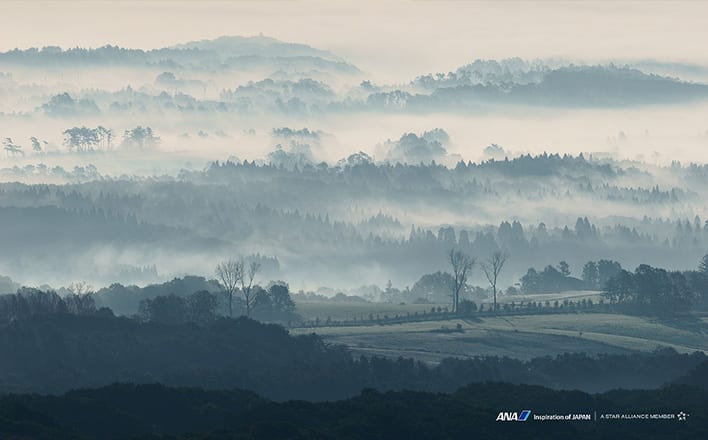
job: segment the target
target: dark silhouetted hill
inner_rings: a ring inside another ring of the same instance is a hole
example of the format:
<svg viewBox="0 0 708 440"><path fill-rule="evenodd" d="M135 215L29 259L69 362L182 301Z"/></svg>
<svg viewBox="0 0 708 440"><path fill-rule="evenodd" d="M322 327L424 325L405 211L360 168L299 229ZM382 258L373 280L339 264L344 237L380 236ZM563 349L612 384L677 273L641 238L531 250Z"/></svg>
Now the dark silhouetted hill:
<svg viewBox="0 0 708 440"><path fill-rule="evenodd" d="M73 391L59 397L28 395L11 395L0 398L0 435L4 438L61 439L77 438L98 439L126 438L215 439L434 439L593 439L598 438L651 439L672 438L698 439L708 437L708 393L704 390L683 386L677 386L651 391L616 391L594 395L573 391L556 391L536 386L513 385L501 383L469 385L448 395L406 391L382 393L367 389L356 397L343 401L312 403L297 401L276 403L241 390L211 391L189 388L170 388L158 385L117 384L103 388ZM533 420L533 414L559 414L580 413L593 415L596 410L598 414L611 413L659 413L676 414L680 411L690 414L685 422L675 420L564 421L542 422ZM532 410L531 419L526 422L496 422L499 411L519 412L523 409Z"/></svg>

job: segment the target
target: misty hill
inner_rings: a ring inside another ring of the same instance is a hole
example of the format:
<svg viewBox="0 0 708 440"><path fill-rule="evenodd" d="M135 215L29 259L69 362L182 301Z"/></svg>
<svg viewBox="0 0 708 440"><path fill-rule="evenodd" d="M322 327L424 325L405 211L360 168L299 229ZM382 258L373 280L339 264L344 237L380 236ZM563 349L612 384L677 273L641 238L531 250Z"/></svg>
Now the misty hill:
<svg viewBox="0 0 708 440"><path fill-rule="evenodd" d="M419 88L433 90L440 87L451 87L475 85L492 85L500 87L512 85L537 84L543 81L546 76L556 71L571 70L584 70L596 68L623 69L630 71L639 71L649 75L659 75L667 78L682 79L686 81L703 82L708 76L708 67L697 64L670 62L655 60L646 60L627 62L619 60L606 64L589 65L574 63L564 59L540 59L528 60L515 57L500 60L490 59L478 59L451 72L421 75L413 80L411 84Z"/></svg>
<svg viewBox="0 0 708 440"><path fill-rule="evenodd" d="M0 63L53 67L62 66L68 67L85 66L116 66L182 68L199 70L210 69L225 70L269 67L274 70L283 69L316 69L341 73L354 74L360 72L357 68L331 53L301 44L286 43L272 38L260 36L256 37L223 37L213 40L205 40L186 43L174 46L149 50L126 48L108 45L97 48L74 48L64 49L54 46L22 50L16 49L0 54Z"/></svg>
<svg viewBox="0 0 708 440"><path fill-rule="evenodd" d="M691 102L708 98L708 85L678 78L686 69L679 65L673 76L670 63L641 64L635 67L617 64L589 65L556 60L476 60L451 72L422 75L406 84L375 85L369 79L354 87L362 73L358 68L330 52L302 44L284 42L264 36L248 37L226 36L215 39L196 41L150 50L124 48L108 45L97 48L61 48L52 46L0 53L0 72L8 69L6 90L10 94L27 97L49 116L96 115L123 115L138 111L146 115L166 113L170 115L202 113L208 114L231 113L250 115L259 111L280 115L299 116L373 111L402 112L477 112L510 105L609 108ZM78 69L101 68L112 69L126 67L147 78L126 89L109 91L84 84L90 78L77 78L76 90L67 91L64 76L58 89L41 85L45 79L36 78L34 86L20 84L18 78L28 78L41 69L56 71ZM224 73L247 73L248 78L225 79ZM34 72L17 72L24 68L33 68ZM204 95L208 88L213 89L210 98ZM145 76L145 69L154 71ZM697 78L695 72L687 78Z"/></svg>
<svg viewBox="0 0 708 440"><path fill-rule="evenodd" d="M528 61L517 57L500 60L484 60L478 59L468 64L459 67L453 72L422 75L412 81L412 85L423 89L434 90L441 87L453 87L475 85L493 85L500 86L506 84L521 84L538 83L543 79L544 75L554 68L562 67L568 64L564 62L554 63L548 60L540 60Z"/></svg>
<svg viewBox="0 0 708 440"><path fill-rule="evenodd" d="M708 66L685 62L666 62L650 59L631 62L631 66L647 73L651 73L671 77L679 77L685 80L699 82L706 82L708 79Z"/></svg>
<svg viewBox="0 0 708 440"><path fill-rule="evenodd" d="M605 65L571 65L555 67L538 62L530 63L517 59L501 61L477 61L446 74L428 75L420 77L412 82L413 90L402 89L375 93L368 97L369 103L380 107L393 108L397 107L420 111L441 110L476 110L480 104L518 104L548 106L591 107L607 107L641 105L689 101L708 98L708 85L684 81L676 78L647 73L627 66Z"/></svg>
<svg viewBox="0 0 708 440"><path fill-rule="evenodd" d="M11 395L0 398L0 435L7 438L27 438L60 440L73 438L100 439L122 438L221 439L382 439L400 438L413 439L469 439L471 435L480 439L511 439L520 437L537 439L656 438L706 438L708 392L682 385L651 391L617 391L592 395L576 391L555 391L536 386L487 383L467 386L449 394L436 394L406 391L381 393L369 389L348 400L314 403L292 401L276 403L242 390L213 391L191 388L170 388L159 385L116 384L103 388L72 391L61 396ZM499 411L520 411L529 408L533 414L604 413L688 413L690 418L684 423L675 420L574 422L557 421L541 423L531 419L523 424L495 422Z"/></svg>
<svg viewBox="0 0 708 440"><path fill-rule="evenodd" d="M304 44L282 42L274 38L261 35L252 37L234 36L224 36L209 40L193 41L172 46L167 49L194 49L215 52L225 57L235 57L259 55L266 57L315 57L337 63L346 63L345 60L328 51L317 49Z"/></svg>
<svg viewBox="0 0 708 440"><path fill-rule="evenodd" d="M548 72L540 83L513 87L510 94L517 99L531 103L566 105L587 105L606 106L640 104L682 101L708 97L708 85L685 82L675 79L652 74L647 74L639 70L616 66L610 66L587 66L558 69Z"/></svg>

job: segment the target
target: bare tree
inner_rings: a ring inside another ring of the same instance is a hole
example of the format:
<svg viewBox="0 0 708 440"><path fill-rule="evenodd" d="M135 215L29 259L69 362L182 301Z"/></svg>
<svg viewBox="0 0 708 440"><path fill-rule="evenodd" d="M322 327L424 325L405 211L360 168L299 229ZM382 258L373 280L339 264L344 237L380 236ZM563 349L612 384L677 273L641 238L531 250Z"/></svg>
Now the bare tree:
<svg viewBox="0 0 708 440"><path fill-rule="evenodd" d="M229 317L233 318L232 308L233 296L237 291L239 282L243 279L244 271L244 265L243 261L237 261L233 259L228 259L230 260L218 264L215 271L216 275L228 297L229 309Z"/></svg>
<svg viewBox="0 0 708 440"><path fill-rule="evenodd" d="M246 316L250 318L250 312L254 302L255 298L252 287L254 278L260 269L260 264L254 261L250 263L250 264L247 270L243 274L240 280L242 293L243 293L246 305ZM246 266L243 261L241 261L242 268Z"/></svg>
<svg viewBox="0 0 708 440"><path fill-rule="evenodd" d="M452 268L453 273L452 300L452 310L455 314L458 310L460 293L466 285L468 276L474 265L476 260L461 252L454 249L451 249L448 255L448 260Z"/></svg>
<svg viewBox="0 0 708 440"><path fill-rule="evenodd" d="M506 261L506 255L499 251L492 254L488 261L482 264L482 268L487 279L493 291L494 305L494 310L497 311L497 285L498 277Z"/></svg>
<svg viewBox="0 0 708 440"><path fill-rule="evenodd" d="M72 282L67 288L71 293L75 295L80 296L91 293L93 289L93 287L85 281L80 281L76 282Z"/></svg>

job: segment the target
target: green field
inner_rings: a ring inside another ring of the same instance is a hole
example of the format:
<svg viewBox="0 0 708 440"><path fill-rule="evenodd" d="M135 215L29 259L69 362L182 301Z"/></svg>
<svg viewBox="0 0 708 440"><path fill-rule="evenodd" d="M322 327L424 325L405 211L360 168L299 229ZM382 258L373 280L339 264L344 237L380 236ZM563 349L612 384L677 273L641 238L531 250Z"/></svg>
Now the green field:
<svg viewBox="0 0 708 440"><path fill-rule="evenodd" d="M506 356L524 359L567 352L604 353L625 353L633 351L648 351L667 346L681 352L702 351L708 353L708 321L704 318L661 319L606 313L568 313L513 316L488 316L472 319L459 319L365 326L303 328L290 330L294 334L318 333L329 343L345 344L356 353L394 357L412 357L429 362L435 362L445 357L468 357L486 355ZM390 316L429 310L432 305L401 305L366 303L298 303L298 311L306 317L329 316L333 319L357 317L371 313ZM462 331L440 331L444 328L456 330L458 323ZM588 293L577 292L577 299ZM560 299L557 293L550 301Z"/></svg>

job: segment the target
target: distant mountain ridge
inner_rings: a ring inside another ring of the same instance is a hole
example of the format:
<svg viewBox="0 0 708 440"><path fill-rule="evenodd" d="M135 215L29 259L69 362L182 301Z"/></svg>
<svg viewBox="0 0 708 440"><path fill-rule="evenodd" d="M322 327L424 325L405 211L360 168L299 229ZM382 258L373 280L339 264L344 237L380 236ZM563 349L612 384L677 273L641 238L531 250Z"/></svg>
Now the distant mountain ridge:
<svg viewBox="0 0 708 440"><path fill-rule="evenodd" d="M689 102L708 99L708 76L702 78L700 66L657 61L644 67L618 63L584 64L561 59L527 60L519 58L475 60L452 71L422 75L402 84L376 84L369 80L362 81L364 75L357 67L329 51L260 35L251 37L229 36L187 42L152 50L128 49L112 46L63 49L53 46L0 53L0 71L17 66L51 70L125 67L139 69L147 68L167 75L168 81L146 83L147 89L136 87L145 95L140 105L184 110L250 112L254 110L302 116L334 112L360 111L413 112L475 112L495 106L514 105L577 108L611 108ZM62 115L111 113L111 109L131 108L135 97L112 97L110 102L101 102L100 94L86 91L80 96L73 96L81 107ZM246 81L220 84L218 100L200 101L197 97L213 80L204 78L216 73L253 73ZM171 93L178 89L181 97L189 96L190 103L164 102L165 95L156 103L148 102L158 95L156 88ZM43 97L37 106L45 110L57 99ZM691 72L691 80L684 80L681 72ZM13 88L12 77L5 75L5 81ZM58 112L48 111L51 116L63 116Z"/></svg>
<svg viewBox="0 0 708 440"><path fill-rule="evenodd" d="M412 86L425 89L432 89L443 87L478 85L503 87L513 85L537 84L555 72L579 72L588 71L592 72L603 71L626 75L633 75L634 79L645 77L663 78L681 82L708 83L708 67L695 64L665 62L650 60L632 62L620 61L588 63L571 61L562 59L537 59L529 60L515 57L503 59L477 59L452 71L425 74L417 77L411 82Z"/></svg>
<svg viewBox="0 0 708 440"><path fill-rule="evenodd" d="M0 62L35 65L46 63L57 65L67 64L155 66L221 69L226 68L255 67L259 65L284 64L292 66L299 63L306 67L337 71L341 73L360 73L358 68L330 52L299 43L289 43L265 36L244 37L240 36L225 36L210 40L193 41L168 47L145 50L107 45L96 48L83 48L79 47L64 49L57 46L47 46L42 48L14 49L0 54Z"/></svg>
<svg viewBox="0 0 708 440"><path fill-rule="evenodd" d="M542 106L575 107L610 107L644 105L694 101L708 98L708 85L642 71L627 65L606 64L602 65L573 64L561 65L536 61L530 62L516 58L504 60L477 60L459 68L454 72L430 74L418 77L409 84L396 88L381 88L367 96L368 103L375 108L421 111L442 110L468 110L491 104L518 104Z"/></svg>
<svg viewBox="0 0 708 440"><path fill-rule="evenodd" d="M246 56L255 55L275 57L317 57L326 60L339 63L347 63L344 59L328 51L315 48L304 44L284 42L271 37L261 35L252 37L236 36L222 36L215 39L208 39L192 41L171 46L165 49L173 49L184 50L193 49L216 52L230 56Z"/></svg>

